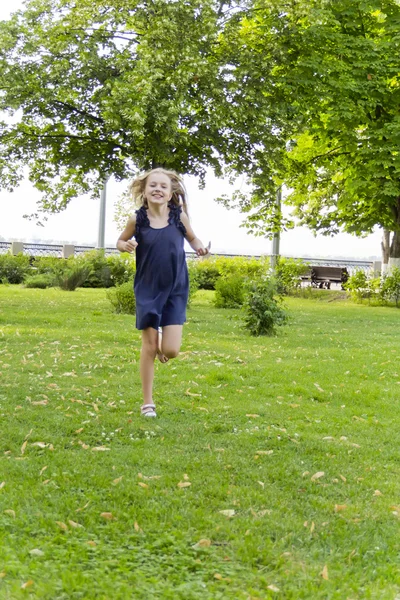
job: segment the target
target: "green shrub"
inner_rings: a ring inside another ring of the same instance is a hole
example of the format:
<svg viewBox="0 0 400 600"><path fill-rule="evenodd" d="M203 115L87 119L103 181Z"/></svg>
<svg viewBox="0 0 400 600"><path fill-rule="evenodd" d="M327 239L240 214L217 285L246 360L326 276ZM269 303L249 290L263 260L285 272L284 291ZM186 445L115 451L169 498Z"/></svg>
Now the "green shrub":
<svg viewBox="0 0 400 600"><path fill-rule="evenodd" d="M74 291L78 287L82 287L85 282L90 274L89 268L83 264L79 265L75 264L58 275L55 280L57 285L62 289L66 291Z"/></svg>
<svg viewBox="0 0 400 600"><path fill-rule="evenodd" d="M290 259L281 257L278 262L275 269L275 275L277 283L277 288L280 295L287 295L296 291L301 287L302 275L305 275L309 269L308 265L300 260L296 259Z"/></svg>
<svg viewBox="0 0 400 600"><path fill-rule="evenodd" d="M0 254L0 281L5 281L11 284L21 284L30 270L30 257L21 253L15 256L7 253L8 254Z"/></svg>
<svg viewBox="0 0 400 600"><path fill-rule="evenodd" d="M216 283L214 305L219 308L238 308L243 305L245 298L245 280L240 274L233 274L228 276L219 278Z"/></svg>
<svg viewBox="0 0 400 600"><path fill-rule="evenodd" d="M110 302L113 308L114 312L119 313L131 314L135 314L136 308L136 301L133 288L133 281L127 282L115 287L108 290L107 293L107 298Z"/></svg>
<svg viewBox="0 0 400 600"><path fill-rule="evenodd" d="M245 313L245 327L253 336L266 335L270 336L276 334L277 327L284 325L287 321L287 315L286 311L282 306L282 301L281 297L277 295L277 283L271 278L264 277L257 281L253 281L249 284L244 307Z"/></svg>
<svg viewBox="0 0 400 600"><path fill-rule="evenodd" d="M389 274L385 275L382 279L380 289L380 296L384 302L394 301L397 307L399 306L400 296L400 269L394 267Z"/></svg>
<svg viewBox="0 0 400 600"><path fill-rule="evenodd" d="M43 256L41 257L34 257L32 264L32 269L35 274L46 274L55 276L59 276L62 272L66 270L71 263L65 259L56 257L48 256Z"/></svg>
<svg viewBox="0 0 400 600"><path fill-rule="evenodd" d="M220 272L215 258L211 257L203 259L194 259L190 261L193 265L192 272L196 272L197 279L199 288L202 289L214 290L217 281L220 276Z"/></svg>
<svg viewBox="0 0 400 600"><path fill-rule="evenodd" d="M196 268L196 260L188 260L187 264L188 268L189 280L189 288L188 305L189 307L194 296L199 288L199 279L198 272Z"/></svg>
<svg viewBox="0 0 400 600"><path fill-rule="evenodd" d="M82 287L87 288L105 288L112 287L114 284L111 277L111 269L105 256L104 250L92 250L81 254L76 257L74 262L87 270L88 274L86 280L82 283Z"/></svg>
<svg viewBox="0 0 400 600"><path fill-rule="evenodd" d="M370 301L372 297L377 297L382 294L382 289L380 289L380 278L374 278L370 276L363 270L359 270L352 274L344 285L344 288L350 293L350 297L357 302L362 302L363 299L367 299Z"/></svg>
<svg viewBox="0 0 400 600"><path fill-rule="evenodd" d="M267 274L270 268L269 258L265 257L259 258L251 258L238 256L236 257L220 257L216 259L216 265L220 273L221 277L228 277L232 275L237 275L241 276L245 279L253 280Z"/></svg>
<svg viewBox="0 0 400 600"><path fill-rule="evenodd" d="M54 285L55 279L55 275L42 273L40 274L35 274L27 277L24 282L24 287L29 288L36 288L45 289Z"/></svg>
<svg viewBox="0 0 400 600"><path fill-rule="evenodd" d="M106 261L110 271L110 277L113 286L120 285L129 281L133 280L136 271L135 264L135 254L123 253L121 254L115 254L107 257Z"/></svg>

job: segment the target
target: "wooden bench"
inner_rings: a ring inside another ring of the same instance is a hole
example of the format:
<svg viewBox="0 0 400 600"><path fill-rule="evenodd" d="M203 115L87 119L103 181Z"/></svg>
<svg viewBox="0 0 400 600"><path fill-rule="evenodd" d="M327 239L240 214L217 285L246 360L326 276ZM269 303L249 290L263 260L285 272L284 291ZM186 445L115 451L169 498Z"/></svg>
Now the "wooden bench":
<svg viewBox="0 0 400 600"><path fill-rule="evenodd" d="M319 266L312 266L310 270L310 275L311 285L320 289L330 289L332 283L337 283L341 284L341 288L344 289L344 283L348 280L349 276L347 268L343 267Z"/></svg>

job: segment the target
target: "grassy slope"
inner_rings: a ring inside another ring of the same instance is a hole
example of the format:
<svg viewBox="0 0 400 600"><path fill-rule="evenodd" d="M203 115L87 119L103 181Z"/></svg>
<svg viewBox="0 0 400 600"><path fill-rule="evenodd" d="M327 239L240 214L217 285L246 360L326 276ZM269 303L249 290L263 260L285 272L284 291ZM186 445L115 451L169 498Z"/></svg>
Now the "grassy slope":
<svg viewBox="0 0 400 600"><path fill-rule="evenodd" d="M75 292L28 290L0 286L0 407L1 429L0 488L0 598L8 598L73 599L180 598L184 599L253 598L368 598L393 599L400 594L399 541L400 489L400 419L399 312L395 309L356 306L340 301L288 300L292 323L276 338L250 338L242 331L238 312L213 309L209 293L199 293L190 311L180 358L157 367L155 398L159 408L157 421L145 421L139 417L140 383L138 376L139 336L132 317L111 315L103 290L79 290ZM232 519L219 512L224 510L236 511Z"/></svg>

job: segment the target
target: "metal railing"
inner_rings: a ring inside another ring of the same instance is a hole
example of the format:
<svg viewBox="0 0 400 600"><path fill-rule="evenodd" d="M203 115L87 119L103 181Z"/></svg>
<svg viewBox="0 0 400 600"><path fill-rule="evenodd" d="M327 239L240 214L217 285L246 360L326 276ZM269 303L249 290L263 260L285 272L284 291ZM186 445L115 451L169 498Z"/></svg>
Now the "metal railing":
<svg viewBox="0 0 400 600"><path fill-rule="evenodd" d="M347 267L350 273L356 270L370 270L373 266L373 262L360 260L344 259L305 257L287 257L307 263L313 266L328 266ZM47 256L62 257L63 245L59 244L24 243L23 244L24 254L31 256ZM228 257L240 256L246 258L260 258L261 255L220 253L213 253L213 256ZM95 250L95 246L75 245L74 250L75 254L80 254ZM5 254L11 250L12 242L0 241L0 254ZM120 254L116 247L109 247L104 249L105 255ZM186 254L188 258L194 258L196 253L188 251Z"/></svg>

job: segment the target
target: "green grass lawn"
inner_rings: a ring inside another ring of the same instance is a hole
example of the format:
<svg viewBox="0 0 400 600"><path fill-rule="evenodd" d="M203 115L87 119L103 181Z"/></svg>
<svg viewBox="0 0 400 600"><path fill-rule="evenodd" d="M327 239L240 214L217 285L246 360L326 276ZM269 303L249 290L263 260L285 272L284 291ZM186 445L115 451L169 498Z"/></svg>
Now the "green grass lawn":
<svg viewBox="0 0 400 600"><path fill-rule="evenodd" d="M400 597L400 310L353 305L327 292L326 300L287 299L291 320L276 338L251 338L242 329L239 311L213 308L210 292L199 292L188 314L181 356L165 365L157 364L155 396L159 418L145 421L139 414L141 399L138 365L141 334L134 329L134 317L112 314L104 290L30 290L14 286L0 286L0 598L14 600L27 597L43 600L159 598L182 599L365 599L394 600Z"/></svg>

